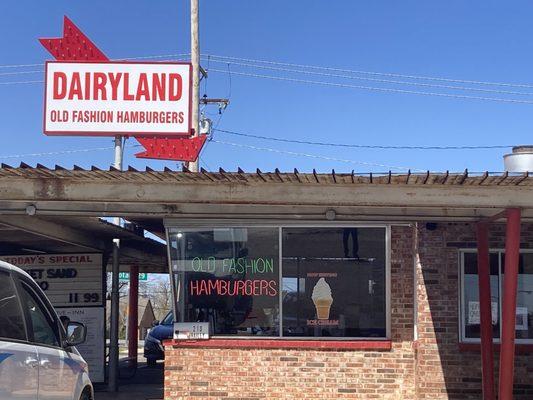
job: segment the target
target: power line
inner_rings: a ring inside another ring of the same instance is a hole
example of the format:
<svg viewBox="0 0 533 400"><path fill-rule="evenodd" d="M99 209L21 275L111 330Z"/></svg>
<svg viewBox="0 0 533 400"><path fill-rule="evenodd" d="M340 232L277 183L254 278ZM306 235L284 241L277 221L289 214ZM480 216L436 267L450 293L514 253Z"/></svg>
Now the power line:
<svg viewBox="0 0 533 400"><path fill-rule="evenodd" d="M202 58L211 57L212 59L241 61L251 63L255 63L311 69L346 73L393 77L421 80L427 80L467 84L526 88L533 89L533 84L524 84L501 82L493 82L473 80L458 79L430 76L412 75L406 74L369 71L311 65L264 60L209 54L203 54ZM172 53L174 54L153 55L115 58L111 59L114 60L156 59L161 58L176 58L189 56L191 53ZM31 64L8 64L0 65L0 68L19 68L40 66L44 66L44 63L35 63Z"/></svg>
<svg viewBox="0 0 533 400"><path fill-rule="evenodd" d="M429 96L462 99L478 100L496 102L526 104L533 104L533 101L514 99L510 99L490 97L476 96L453 94L430 92L388 88L357 85L320 81L307 80L303 79L283 77L268 75L232 71L232 75L237 75L258 78L290 82L310 84L345 88L360 89L374 91L393 93L409 94ZM227 73L226 71L217 69L211 69L210 72Z"/></svg>
<svg viewBox="0 0 533 400"><path fill-rule="evenodd" d="M385 165L385 164L374 163L344 159L330 157L326 156L282 150L280 150L271 148L261 147L237 143L216 140L214 139L210 142L237 147L244 148L261 151L265 151L280 154L285 154L289 155L319 159L330 161L342 162L346 163L362 165L376 167L383 167L389 169L410 170L419 171L423 171L423 170L405 167Z"/></svg>
<svg viewBox="0 0 533 400"><path fill-rule="evenodd" d="M14 81L4 82L0 82L0 85L7 85L24 84L43 83L44 83L44 80L32 80L28 81Z"/></svg>
<svg viewBox="0 0 533 400"><path fill-rule="evenodd" d="M347 73L358 74L363 74L381 76L396 77L421 80L429 80L447 82L482 85L499 86L522 88L527 88L532 89L533 85L529 84L519 84L500 82L492 82L472 80L455 79L449 78L425 76L377 72L328 67L291 63L287 63L272 61L244 58L224 56L210 54L209 57L225 60L233 60L274 65L313 69Z"/></svg>
<svg viewBox="0 0 533 400"><path fill-rule="evenodd" d="M190 53L183 53L179 54L173 54L157 55L139 56L133 57L119 58L115 58L111 60L129 60L146 59L171 58L190 56Z"/></svg>
<svg viewBox="0 0 533 400"><path fill-rule="evenodd" d="M183 53L179 54L171 54L157 55L139 56L131 57L115 58L109 60L113 61L128 60L147 59L168 58L172 58L189 56L191 53ZM8 64L0 65L0 69L7 68L20 68L31 67L44 66L46 63L35 63L33 64Z"/></svg>
<svg viewBox="0 0 533 400"><path fill-rule="evenodd" d="M212 130L232 135L272 141L279 142L300 144L321 146L350 148L373 149L396 150L467 150L490 149L501 149L514 147L514 145L487 145L465 146L408 146L402 145L398 146L386 145L373 145L351 144L338 143L320 142L309 141L293 139L288 139L252 134L215 128Z"/></svg>
<svg viewBox="0 0 533 400"><path fill-rule="evenodd" d="M29 67L44 66L44 63L36 63L34 64L18 64L4 65L0 65L0 68L20 68Z"/></svg>
<svg viewBox="0 0 533 400"><path fill-rule="evenodd" d="M33 70L29 71L22 71L8 72L4 72L0 73L0 76L16 75L31 74L38 73L42 73L45 71L43 70Z"/></svg>
<svg viewBox="0 0 533 400"><path fill-rule="evenodd" d="M229 61L221 61L213 59L212 62L218 63L229 64L246 67L294 73L310 75L316 75L328 77L348 79L358 80L382 83L400 85L407 85L425 87L444 89L467 91L472 91L488 93L494 93L512 95L526 95L531 96L533 93L529 92L524 92L501 90L477 88L471 87L436 84L415 82L391 80L356 76L352 75L346 75L296 69L263 65Z"/></svg>
<svg viewBox="0 0 533 400"><path fill-rule="evenodd" d="M55 151L51 152L31 153L11 155L0 156L0 159L10 159L32 157L48 156L65 154L80 153L96 151L110 150L114 149L114 146L110 146L108 147L89 148L79 149L75 149ZM141 145L130 145L124 147L138 147Z"/></svg>
<svg viewBox="0 0 533 400"><path fill-rule="evenodd" d="M369 78L347 75L335 74L301 70L295 69L274 67L262 65L227 61L211 60L216 63L221 63L229 65L233 65L277 71L329 77L359 80L400 85L406 85L454 90L471 91L490 93L494 93L512 95L522 95L531 96L533 93L501 90L487 89L447 85L433 84L414 82ZM0 76L21 75L40 73L44 70L33 70L31 71L21 71L0 73ZM19 81L15 82L2 82L1 84L7 85L12 84L35 83L40 83L44 81ZM137 59L152 58L157 56L145 56L147 57L127 58L128 60ZM205 88L207 87L207 83L205 83ZM231 75L229 71L230 78L231 80Z"/></svg>

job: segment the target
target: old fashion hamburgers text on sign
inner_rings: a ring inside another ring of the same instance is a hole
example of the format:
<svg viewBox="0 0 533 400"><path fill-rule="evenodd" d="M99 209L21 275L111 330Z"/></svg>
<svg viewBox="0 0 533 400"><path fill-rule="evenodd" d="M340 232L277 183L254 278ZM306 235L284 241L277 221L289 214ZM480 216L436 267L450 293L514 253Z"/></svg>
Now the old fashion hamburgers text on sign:
<svg viewBox="0 0 533 400"><path fill-rule="evenodd" d="M141 135L190 136L191 67L190 63L69 62L46 62L46 70L44 132L49 135L68 135L101 136L121 134Z"/></svg>

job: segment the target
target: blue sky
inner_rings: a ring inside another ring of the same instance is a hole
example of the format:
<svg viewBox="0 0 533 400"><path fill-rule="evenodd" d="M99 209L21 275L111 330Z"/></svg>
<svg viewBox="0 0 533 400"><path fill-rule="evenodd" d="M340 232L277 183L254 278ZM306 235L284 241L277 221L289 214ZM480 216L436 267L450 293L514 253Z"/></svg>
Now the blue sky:
<svg viewBox="0 0 533 400"><path fill-rule="evenodd" d="M201 0L201 49L203 54L209 54L359 70L468 80L533 84L532 70L533 2L459 1L436 2L418 1L311 1ZM234 74L212 72L201 92L211 97L230 97L231 104L220 120L218 128L261 135L314 141L377 145L499 145L532 143L533 105L390 93L262 79L235 75L241 72L378 87L446 93L450 90L306 75L216 63L214 59L202 61L203 68L230 70ZM164 1L18 1L2 1L0 21L0 65L41 63L51 58L36 38L61 36L63 15L67 15L111 58L120 58L185 53L189 52L189 2L184 0ZM388 170L387 165L417 169L463 171L502 170L504 149L467 151L405 151L348 149L289 144L233 136L216 131L213 140L355 161L362 164L294 156L210 142L202 154L202 165L206 168L260 170L326 170L367 172ZM113 156L111 150L22 158L1 158L12 155L112 146L111 138L45 137L42 132L43 84L0 85L2 147L0 161L14 165L22 161L30 163L108 167ZM533 102L533 88L518 89L505 87L475 86L495 90L521 90L532 95L512 96L495 93L452 91L462 95L521 99ZM176 163L134 159L133 153L140 149L129 147L126 151L125 165L176 168ZM0 82L42 80L44 75L40 73L0 75ZM40 70L41 67L0 68L0 73ZM214 120L218 120L217 109L206 110Z"/></svg>

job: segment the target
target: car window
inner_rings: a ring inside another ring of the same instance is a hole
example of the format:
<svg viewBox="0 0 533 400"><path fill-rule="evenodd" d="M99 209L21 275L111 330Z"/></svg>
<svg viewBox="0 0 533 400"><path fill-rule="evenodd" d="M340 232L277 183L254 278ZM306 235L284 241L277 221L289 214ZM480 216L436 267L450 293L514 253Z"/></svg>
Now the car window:
<svg viewBox="0 0 533 400"><path fill-rule="evenodd" d="M0 293L0 337L10 339L23 340L27 340L24 323L24 319L22 310L16 294L14 283L8 273L0 271Z"/></svg>
<svg viewBox="0 0 533 400"><path fill-rule="evenodd" d="M30 330L33 334L33 341L36 343L59 347L60 345L58 330L57 326L52 316L44 305L35 291L25 282L21 282L23 291L22 296L25 309L29 316L29 321L31 324Z"/></svg>
<svg viewBox="0 0 533 400"><path fill-rule="evenodd" d="M163 325L172 325L174 323L173 318L173 314L171 311L163 320L161 323Z"/></svg>

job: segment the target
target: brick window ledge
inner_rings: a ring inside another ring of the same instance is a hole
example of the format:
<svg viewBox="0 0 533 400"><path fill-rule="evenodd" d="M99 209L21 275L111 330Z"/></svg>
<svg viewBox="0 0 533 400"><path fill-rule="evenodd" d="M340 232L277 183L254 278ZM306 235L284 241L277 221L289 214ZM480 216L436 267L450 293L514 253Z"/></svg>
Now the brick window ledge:
<svg viewBox="0 0 533 400"><path fill-rule="evenodd" d="M309 349L342 350L365 350L390 351L393 343L389 340L353 340L348 341L320 340L298 340L276 339L220 339L214 338L206 340L168 340L164 342L164 346L169 346L177 348L240 348L263 349Z"/></svg>
<svg viewBox="0 0 533 400"><path fill-rule="evenodd" d="M481 347L480 343L459 343L459 352L475 352L479 353L481 351ZM515 344L515 350L517 354L526 354L533 353L533 344L527 344L521 343L519 344ZM493 344L494 351L499 352L500 350L500 344L498 343Z"/></svg>

